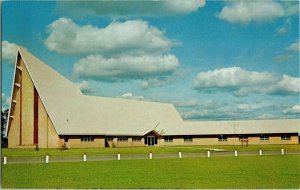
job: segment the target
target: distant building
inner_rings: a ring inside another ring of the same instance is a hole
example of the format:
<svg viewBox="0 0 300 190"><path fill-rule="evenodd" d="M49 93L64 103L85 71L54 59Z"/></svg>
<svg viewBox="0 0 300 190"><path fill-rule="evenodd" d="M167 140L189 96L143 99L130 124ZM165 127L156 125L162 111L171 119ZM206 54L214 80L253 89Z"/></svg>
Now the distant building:
<svg viewBox="0 0 300 190"><path fill-rule="evenodd" d="M99 97L83 95L78 87L32 55L23 48L19 47L15 68L15 72L13 81L9 117L7 131L9 148L31 148L37 145L41 148L59 148L65 145L70 148L105 147L158 146L183 145L236 145L246 142L250 144L297 144L300 119L272 120L216 121L202 121L192 122L183 120L173 105L164 103L142 101L113 98Z"/></svg>

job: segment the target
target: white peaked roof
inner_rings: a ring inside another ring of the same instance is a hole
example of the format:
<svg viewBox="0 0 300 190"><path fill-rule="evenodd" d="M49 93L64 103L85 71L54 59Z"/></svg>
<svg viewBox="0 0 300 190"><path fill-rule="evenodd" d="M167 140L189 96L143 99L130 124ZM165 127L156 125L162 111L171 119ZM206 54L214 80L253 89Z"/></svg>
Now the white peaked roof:
<svg viewBox="0 0 300 190"><path fill-rule="evenodd" d="M114 98L96 97L83 95L78 87L32 55L25 49L20 47L19 50L21 56L36 88L43 104L56 130L59 135L81 135L88 134L111 135L143 135L153 130L158 126L165 127L170 127L182 122L182 119L172 104L161 103Z"/></svg>
<svg viewBox="0 0 300 190"><path fill-rule="evenodd" d="M187 122L183 121L175 107L171 104L114 98L99 97L83 95L78 87L70 81L62 76L38 59L29 53L26 49L19 47L19 51L36 89L55 129L59 135L124 135L139 136L144 135L154 130L162 135L200 135L223 134L241 134L264 133L298 133L300 125L300 120L293 119L289 120L260 120L238 121L211 121Z"/></svg>

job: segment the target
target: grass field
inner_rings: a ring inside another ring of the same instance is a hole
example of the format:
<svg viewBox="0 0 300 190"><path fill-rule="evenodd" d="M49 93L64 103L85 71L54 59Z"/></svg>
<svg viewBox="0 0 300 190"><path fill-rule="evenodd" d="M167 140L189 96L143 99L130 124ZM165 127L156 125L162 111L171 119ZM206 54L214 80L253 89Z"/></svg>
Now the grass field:
<svg viewBox="0 0 300 190"><path fill-rule="evenodd" d="M272 156L228 157L196 158L171 159L133 160L87 162L67 163L31 164L16 164L6 165L2 167L2 187L5 188L267 188L271 189L278 188L300 188L300 167L299 163L300 159L300 155L289 155L279 156Z"/></svg>
<svg viewBox="0 0 300 190"><path fill-rule="evenodd" d="M205 148L211 148L222 149L226 151L231 151L235 150L242 151L255 151L261 148L264 150L279 150L283 148L287 151L294 151L292 152L300 151L300 145L251 145L247 147L242 147L237 145L235 146L186 146L178 147L174 146L166 147L141 147L119 148L101 148L79 149L69 149L65 150L53 149L40 149L38 152L33 149L2 149L2 155L15 156L43 156L47 154L54 156L66 156L81 155L85 153L88 155L109 155L113 154L116 155L117 153L126 154L146 154L150 152L150 151L156 154L173 153L177 153L180 149L183 153L188 152L196 153L197 152L205 152L208 150Z"/></svg>

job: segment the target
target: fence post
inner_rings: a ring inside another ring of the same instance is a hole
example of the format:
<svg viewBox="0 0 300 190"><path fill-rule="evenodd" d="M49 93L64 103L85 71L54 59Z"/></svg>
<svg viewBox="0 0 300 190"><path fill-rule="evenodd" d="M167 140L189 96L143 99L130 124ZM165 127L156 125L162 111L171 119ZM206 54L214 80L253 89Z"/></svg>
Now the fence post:
<svg viewBox="0 0 300 190"><path fill-rule="evenodd" d="M284 155L284 149L281 149L281 155Z"/></svg>
<svg viewBox="0 0 300 190"><path fill-rule="evenodd" d="M262 149L259 150L259 155L262 156Z"/></svg>
<svg viewBox="0 0 300 190"><path fill-rule="evenodd" d="M149 153L149 158L152 159L152 152Z"/></svg>
<svg viewBox="0 0 300 190"><path fill-rule="evenodd" d="M121 160L121 156L120 153L118 153L117 158L119 160Z"/></svg>
<svg viewBox="0 0 300 190"><path fill-rule="evenodd" d="M179 158L182 158L182 155L180 150L179 153Z"/></svg>
<svg viewBox="0 0 300 190"><path fill-rule="evenodd" d="M5 155L4 158L4 165L8 164L7 163L7 155Z"/></svg>
<svg viewBox="0 0 300 190"><path fill-rule="evenodd" d="M235 151L235 154L234 154L236 158L238 155L238 153L236 149Z"/></svg>
<svg viewBox="0 0 300 190"><path fill-rule="evenodd" d="M49 163L49 154L46 155L46 161L45 159L46 163Z"/></svg>
<svg viewBox="0 0 300 190"><path fill-rule="evenodd" d="M210 151L207 151L207 156L209 159L210 155Z"/></svg>
<svg viewBox="0 0 300 190"><path fill-rule="evenodd" d="M87 158L87 156L85 152L83 156L83 161L86 162Z"/></svg>

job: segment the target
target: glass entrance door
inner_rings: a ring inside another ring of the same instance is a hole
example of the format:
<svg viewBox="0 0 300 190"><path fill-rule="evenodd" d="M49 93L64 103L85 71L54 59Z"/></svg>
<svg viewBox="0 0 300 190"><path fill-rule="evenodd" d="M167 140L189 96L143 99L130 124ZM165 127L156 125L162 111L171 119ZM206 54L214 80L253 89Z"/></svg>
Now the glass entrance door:
<svg viewBox="0 0 300 190"><path fill-rule="evenodd" d="M157 138L153 136L148 136L146 137L145 138L145 145L151 146L155 146L153 145L157 144Z"/></svg>

